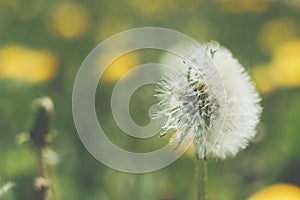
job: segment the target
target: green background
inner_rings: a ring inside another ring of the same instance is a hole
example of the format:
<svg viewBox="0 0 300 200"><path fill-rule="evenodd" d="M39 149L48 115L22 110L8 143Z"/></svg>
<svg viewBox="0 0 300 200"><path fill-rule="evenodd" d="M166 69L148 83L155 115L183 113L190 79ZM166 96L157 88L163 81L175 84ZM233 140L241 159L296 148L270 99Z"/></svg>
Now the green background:
<svg viewBox="0 0 300 200"><path fill-rule="evenodd" d="M244 10L236 6L235 11L226 9L223 5L237 5L233 1L223 4L218 1L184 1L178 0L170 1L95 1L89 0L68 2L77 3L88 11L89 23L84 33L77 37L68 38L58 35L50 24L52 11L62 1L28 1L16 0L11 2L0 0L0 48L14 43L34 49L50 49L57 57L59 61L57 75L46 82L29 83L13 79L0 79L0 186L12 180L16 185L3 199L29 199L33 181L37 174L36 162L30 141L21 145L16 143L16 138L19 133L30 130L34 119L31 103L33 99L46 95L52 97L56 109L52 127L59 133L50 146L58 156L60 161L56 164L53 178L58 199L87 199L116 200L120 199L157 200L193 199L195 195L194 168L194 160L186 155L162 170L145 174L129 174L116 171L105 166L91 156L80 141L74 125L71 108L72 88L76 73L81 63L90 51L103 39L126 29L145 26L155 26L173 29L187 34L200 42L216 40L229 49L249 71L255 66L261 63L269 62L272 56L270 52L265 52L259 39L262 26L277 18L288 18L295 21L296 29L300 26L300 7L280 1L273 1L263 10L248 9ZM247 149L241 152L235 157L224 161L212 159L208 160L208 199L220 200L245 199L258 190L271 184L285 182L300 186L300 153L299 149L300 135L300 90L296 87L279 87L271 92L262 94L263 112L257 136ZM102 91L97 90L97 114L103 117L102 126L111 133L110 139L123 148L138 152L152 150L167 143L167 139L153 138L143 141L125 136L114 123L109 106L109 98L114 82L104 82ZM156 100L152 98L154 87L149 85L138 90L132 99L131 114L137 123L144 124L148 121L147 110ZM162 53L152 50L138 52L140 63L158 62ZM114 23L99 23L110 17L120 21L120 29ZM261 8L263 3L258 0L256 7ZM99 28L105 32L99 37Z"/></svg>

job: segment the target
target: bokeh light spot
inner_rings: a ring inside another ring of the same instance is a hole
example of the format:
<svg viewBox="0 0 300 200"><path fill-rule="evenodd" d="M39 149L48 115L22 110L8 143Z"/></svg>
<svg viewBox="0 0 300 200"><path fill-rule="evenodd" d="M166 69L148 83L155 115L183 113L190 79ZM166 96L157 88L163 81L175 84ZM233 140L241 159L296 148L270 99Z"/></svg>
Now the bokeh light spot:
<svg viewBox="0 0 300 200"><path fill-rule="evenodd" d="M121 56L112 62L105 72L104 73L102 77L102 79L104 82L111 83L118 81L123 75L131 69L139 65L139 63L140 63L138 54L135 52L131 52ZM101 63L100 61L101 68L102 67L103 67Z"/></svg>
<svg viewBox="0 0 300 200"><path fill-rule="evenodd" d="M82 36L86 33L90 23L90 17L88 11L83 5L76 3L69 2L65 2L60 4L59 4L55 7L53 9L50 14L50 20L49 24L54 32L58 35L65 38L77 38Z"/></svg>
<svg viewBox="0 0 300 200"><path fill-rule="evenodd" d="M300 188L296 186L288 184L277 184L270 186L263 189L259 191L247 199L249 200L300 200Z"/></svg>
<svg viewBox="0 0 300 200"><path fill-rule="evenodd" d="M289 18L281 18L270 21L263 25L259 33L259 43L261 46L262 50L263 50L268 53L272 52L276 47L282 43L297 37L298 33L298 27L296 22Z"/></svg>
<svg viewBox="0 0 300 200"><path fill-rule="evenodd" d="M26 47L14 45L3 47L0 51L0 78L5 79L16 79L32 83L36 83L43 82L50 80L56 75L58 68L58 60L54 53L48 50L33 50Z"/></svg>

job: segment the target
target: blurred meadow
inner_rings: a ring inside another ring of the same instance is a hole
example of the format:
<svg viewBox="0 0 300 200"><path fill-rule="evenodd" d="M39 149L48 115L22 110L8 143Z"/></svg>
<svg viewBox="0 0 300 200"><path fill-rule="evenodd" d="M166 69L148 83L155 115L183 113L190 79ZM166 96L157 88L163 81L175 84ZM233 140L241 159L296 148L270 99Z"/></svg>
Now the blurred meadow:
<svg viewBox="0 0 300 200"><path fill-rule="evenodd" d="M195 198L194 165L193 158L187 153L178 160L162 170L145 174L127 174L109 168L99 162L89 154L79 139L73 120L72 111L72 89L77 70L90 51L100 42L117 33L133 28L147 26L157 26L177 30L201 42L214 40L219 42L233 53L250 73L263 99L262 104L264 108L260 123L257 128L258 133L251 144L234 158L230 158L224 161L211 159L208 162L208 200L231 200L246 199L259 190L276 183L288 183L300 187L300 152L299 148L300 136L300 0L173 0L118 0L106 1L102 0L68 1L0 0L0 199L31 199L34 179L38 176L38 171L34 146L31 141L26 141L26 132L30 131L34 123L35 113L32 108L32 101L42 96L50 96L54 103L55 111L51 127L57 134L50 145L51 150L46 157L50 169L49 175L53 185L55 199L116 200L174 200L191 199ZM116 81L127 71L140 64L151 62L159 62L165 54L154 49L130 52L112 63L101 79L101 86L96 95L97 102L96 109L104 130L109 130L109 138L120 147L134 152L148 152L167 144L168 140L155 137L143 140L130 137L124 134L114 122L110 108L110 95ZM143 125L149 123L148 110L156 100L153 96L155 85L139 88L133 95L130 107L133 120L138 124ZM6 187L9 182L14 184L8 191L2 194ZM272 190L279 195L283 190Z"/></svg>

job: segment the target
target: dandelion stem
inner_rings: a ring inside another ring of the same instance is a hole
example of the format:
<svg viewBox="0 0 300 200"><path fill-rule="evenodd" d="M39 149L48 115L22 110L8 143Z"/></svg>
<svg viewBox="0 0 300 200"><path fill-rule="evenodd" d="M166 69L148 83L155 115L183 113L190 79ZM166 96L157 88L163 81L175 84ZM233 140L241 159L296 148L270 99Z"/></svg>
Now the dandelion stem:
<svg viewBox="0 0 300 200"><path fill-rule="evenodd" d="M195 161L196 171L195 169L196 174L196 178L197 194L197 200L206 200L207 198L206 181L207 183L207 161L201 158L197 158L197 156L195 157Z"/></svg>
<svg viewBox="0 0 300 200"><path fill-rule="evenodd" d="M37 148L36 153L37 163L39 172L39 176L45 178L47 177L46 170L46 164L44 160L43 154L42 150L43 151L41 148Z"/></svg>
<svg viewBox="0 0 300 200"><path fill-rule="evenodd" d="M52 100L48 97L44 97L34 101L35 108L36 112L35 121L32 128L30 132L30 136L35 150L37 160L38 170L38 176L39 177L35 178L33 191L31 199L36 200L53 200L55 197L53 188L53 184L48 176L48 169L47 162L45 157L44 152L50 143L52 138L51 137L50 124L52 116L54 109ZM53 192L51 193L48 192Z"/></svg>

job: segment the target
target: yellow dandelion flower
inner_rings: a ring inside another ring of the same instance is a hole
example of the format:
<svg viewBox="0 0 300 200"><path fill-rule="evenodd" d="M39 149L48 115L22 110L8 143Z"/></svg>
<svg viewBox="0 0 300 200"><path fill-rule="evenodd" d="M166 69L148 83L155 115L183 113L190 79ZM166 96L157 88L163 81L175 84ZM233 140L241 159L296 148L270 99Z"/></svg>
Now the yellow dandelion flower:
<svg viewBox="0 0 300 200"><path fill-rule="evenodd" d="M283 43L274 50L272 55L272 59L270 63L266 63L254 68L252 74L259 90L264 94L268 93L279 87L284 88L288 88L299 87L300 85L300 39L291 40Z"/></svg>
<svg viewBox="0 0 300 200"><path fill-rule="evenodd" d="M16 79L28 82L35 83L44 82L52 79L56 75L58 66L58 62L57 58L53 53L48 50L32 50L25 47L11 45L13 46L7 46L1 49L0 50L0 78L5 79Z"/></svg>
<svg viewBox="0 0 300 200"><path fill-rule="evenodd" d="M259 39L259 43L264 51L269 53L271 52L282 43L295 38L297 37L299 30L298 32L297 24L295 21L290 18L280 18L271 21L263 25L260 31L258 41Z"/></svg>
<svg viewBox="0 0 300 200"><path fill-rule="evenodd" d="M58 35L65 38L77 38L82 36L86 33L89 26L90 21L90 17L87 9L82 5L77 3L69 2L65 2L58 5L52 10L50 14L49 25L57 35Z"/></svg>
<svg viewBox="0 0 300 200"><path fill-rule="evenodd" d="M259 65L261 66L257 66L251 71L252 76L257 88L261 94L267 94L273 91L276 87L274 84L274 80L273 82L272 79L270 75L270 67L267 65Z"/></svg>
<svg viewBox="0 0 300 200"><path fill-rule="evenodd" d="M272 68L272 73L271 73L276 84L283 87L295 87L300 86L300 39L296 40L292 40L285 43L275 49L273 57Z"/></svg>
<svg viewBox="0 0 300 200"><path fill-rule="evenodd" d="M102 80L109 83L115 82L119 80L123 75L131 69L138 65L140 63L138 54L135 52L131 52L127 54L121 56L111 63L104 73L102 77Z"/></svg>
<svg viewBox="0 0 300 200"><path fill-rule="evenodd" d="M283 184L276 184L265 188L259 191L250 197L249 196L248 200L300 200L300 188L296 186L282 183Z"/></svg>
<svg viewBox="0 0 300 200"><path fill-rule="evenodd" d="M293 59L297 57L299 57L300 47L300 40L299 38L297 39L291 40L284 43L274 50L274 55L275 61L281 60L282 58L286 58Z"/></svg>

